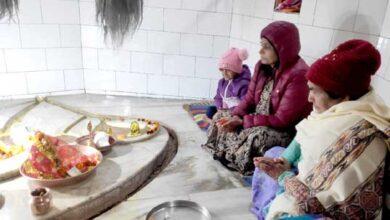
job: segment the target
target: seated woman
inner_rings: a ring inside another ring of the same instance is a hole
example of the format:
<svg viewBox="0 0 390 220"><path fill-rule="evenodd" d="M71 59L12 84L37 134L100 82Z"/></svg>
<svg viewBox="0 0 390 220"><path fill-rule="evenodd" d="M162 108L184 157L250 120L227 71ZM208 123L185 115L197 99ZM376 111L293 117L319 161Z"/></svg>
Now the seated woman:
<svg viewBox="0 0 390 220"><path fill-rule="evenodd" d="M309 214L317 214L334 219L371 219L380 218L383 200L383 182L385 166L385 162L390 134L390 110L375 94L370 85L371 75L375 74L380 65L380 53L369 43L362 40L350 40L340 45L330 53L317 61L311 66L307 74L309 92L309 101L313 104L314 110L308 118L300 122L297 126L297 135L286 150L276 147L266 152L265 157L253 158L256 167L253 184L253 210L259 218L274 219ZM298 167L298 173L291 171L292 166Z"/></svg>
<svg viewBox="0 0 390 220"><path fill-rule="evenodd" d="M298 30L294 24L282 21L272 23L263 29L261 33L261 46L260 53L261 59L257 64L246 95L230 116L219 114L215 115L208 131L208 140L203 146L224 164L244 174L252 174L254 169L252 159L256 156L261 156L269 148L276 145L287 146L296 132L294 128L297 123L308 115L311 110L311 105L307 100L308 94L307 81L305 77L308 67L304 61L299 57L300 45Z"/></svg>

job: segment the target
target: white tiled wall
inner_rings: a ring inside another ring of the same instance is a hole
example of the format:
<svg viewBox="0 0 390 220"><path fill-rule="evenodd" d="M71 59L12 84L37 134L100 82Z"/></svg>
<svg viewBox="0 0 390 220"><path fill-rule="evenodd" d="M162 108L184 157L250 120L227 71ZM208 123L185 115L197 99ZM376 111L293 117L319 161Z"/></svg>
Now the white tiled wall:
<svg viewBox="0 0 390 220"><path fill-rule="evenodd" d="M259 59L257 52L259 49L259 37L261 29L266 25L275 20L284 20L292 22L296 24L300 32L301 43L302 47L301 52L301 56L310 64L341 43L349 39L356 38L365 39L376 45L381 52L382 56L382 66L373 80L373 84L377 89L378 93L390 104L390 67L390 5L388 0L350 0L346 1L332 0L303 0L300 14L288 14L273 12L273 5L274 1L266 0L234 0L233 8L232 23L230 33L230 45L248 48L250 56L248 62L252 68Z"/></svg>
<svg viewBox="0 0 390 220"><path fill-rule="evenodd" d="M83 63L81 45L81 39L79 11L79 2L66 0L20 0L20 4L18 17L11 21L3 18L0 22L0 98L16 97L20 95L51 94L57 92L65 93L77 91L84 92Z"/></svg>
<svg viewBox="0 0 390 220"><path fill-rule="evenodd" d="M194 98L209 98L214 96L217 82L221 76L217 69L218 58L229 46L246 47L250 56L246 62L252 68L259 58L259 36L261 29L275 20L285 20L295 23L300 30L302 47L301 55L309 64L342 42L352 38L360 38L368 40L377 46L382 54L382 67L372 82L385 100L390 103L390 73L390 5L388 0L350 0L346 1L332 0L304 0L300 14L281 14L273 11L274 0L144 0L145 4L143 22L134 36L126 38L122 47L116 49L112 47L108 38L105 43L101 28L96 25L95 0L20 0L19 20L15 23L4 19L0 21L0 96L34 94L61 91L83 90L100 93L125 93L137 95Z"/></svg>
<svg viewBox="0 0 390 220"><path fill-rule="evenodd" d="M221 77L217 67L217 58L229 47L233 0L146 0L145 2L143 22L133 38L127 38L121 48L112 49L107 39L108 44L104 44L100 27L96 26L95 17L95 2L90 0L86 1L80 0L80 11L81 35L85 83L87 92L107 93L116 92L126 92L130 94L153 96L193 98L209 98L211 84ZM100 79L111 83L98 83L96 74L101 74L100 70L106 75Z"/></svg>

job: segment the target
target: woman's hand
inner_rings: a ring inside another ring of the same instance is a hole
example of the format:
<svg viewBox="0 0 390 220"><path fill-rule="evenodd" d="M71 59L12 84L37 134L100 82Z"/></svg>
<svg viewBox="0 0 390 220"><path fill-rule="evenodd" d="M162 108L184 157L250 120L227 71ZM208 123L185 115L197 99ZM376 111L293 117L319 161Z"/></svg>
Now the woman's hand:
<svg viewBox="0 0 390 220"><path fill-rule="evenodd" d="M260 157L256 157L255 156L254 161L255 166L262 170L268 175L273 178L277 180L278 178L283 172L291 169L289 162L286 159L282 158L276 158Z"/></svg>
<svg viewBox="0 0 390 220"><path fill-rule="evenodd" d="M242 119L237 116L232 116L234 117L226 118L221 118L224 119L228 119L226 120L222 120L220 124L221 131L224 132L230 132L234 131L237 127L241 126L243 123Z"/></svg>

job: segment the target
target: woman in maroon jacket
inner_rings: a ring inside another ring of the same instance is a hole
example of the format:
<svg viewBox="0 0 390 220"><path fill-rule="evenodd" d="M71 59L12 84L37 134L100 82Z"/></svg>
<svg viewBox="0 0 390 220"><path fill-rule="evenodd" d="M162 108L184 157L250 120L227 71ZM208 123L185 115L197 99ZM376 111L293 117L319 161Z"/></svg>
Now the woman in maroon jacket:
<svg viewBox="0 0 390 220"><path fill-rule="evenodd" d="M298 30L294 24L283 21L276 21L264 28L261 33L261 46L260 53L261 59L257 64L246 95L230 116L222 118L214 118L208 132L208 142L202 146L212 152L215 158L220 160L224 164L244 174L251 174L254 169L252 158L261 155L272 146L287 146L294 135L295 131L294 126L309 114L312 108L307 100L308 94L307 82L305 74L309 66L299 57L300 45Z"/></svg>

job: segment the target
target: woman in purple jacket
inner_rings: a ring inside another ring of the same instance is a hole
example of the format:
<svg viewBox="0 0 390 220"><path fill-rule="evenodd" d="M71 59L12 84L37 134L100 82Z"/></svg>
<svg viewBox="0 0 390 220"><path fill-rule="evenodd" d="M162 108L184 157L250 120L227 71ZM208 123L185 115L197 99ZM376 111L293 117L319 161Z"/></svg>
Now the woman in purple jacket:
<svg viewBox="0 0 390 220"><path fill-rule="evenodd" d="M251 78L251 74L249 69L247 65L243 65L243 61L247 59L248 53L246 49L239 49L232 47L227 51L223 54L219 61L219 69L222 74L223 78L218 81L218 86L214 100L215 106L210 106L207 112L207 115L210 119L215 118L221 118L222 116L226 116L230 114L229 111L233 111L234 109L244 97L248 89L249 83ZM218 114L214 116L217 111Z"/></svg>
<svg viewBox="0 0 390 220"><path fill-rule="evenodd" d="M261 59L256 65L246 96L234 109L231 115L217 120L213 120L208 132L208 140L203 146L224 164L244 174L251 174L254 170L253 157L262 156L266 150L274 146L287 146L291 141L295 131L294 127L297 123L308 115L311 110L311 104L307 101L308 93L307 81L305 75L308 69L307 65L299 55L300 48L299 33L297 28L294 24L283 21L277 21L270 24L261 31L261 44L260 55Z"/></svg>

